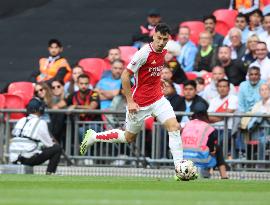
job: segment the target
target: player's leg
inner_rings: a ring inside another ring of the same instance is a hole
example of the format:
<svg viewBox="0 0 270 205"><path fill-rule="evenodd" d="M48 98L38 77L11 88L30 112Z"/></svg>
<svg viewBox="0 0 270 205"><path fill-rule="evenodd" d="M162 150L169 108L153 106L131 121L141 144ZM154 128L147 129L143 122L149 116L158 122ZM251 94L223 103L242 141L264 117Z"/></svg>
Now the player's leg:
<svg viewBox="0 0 270 205"><path fill-rule="evenodd" d="M172 154L175 166L180 163L183 159L183 153L182 142L180 134L180 126L178 122L177 121L175 114L171 105L167 99L163 98L162 99L158 101L155 105L153 114L157 117L157 118L163 125L168 132L169 136L169 144L170 150Z"/></svg>
<svg viewBox="0 0 270 205"><path fill-rule="evenodd" d="M86 152L88 147L92 145L97 142L121 143L130 143L134 141L135 141L137 135L140 131L143 122L142 118L143 120L144 111L138 111L136 114L130 115L127 112L126 119L126 131L124 131L120 129L114 129L106 131L96 133L95 131L91 129L87 130L83 141L81 144L80 148L80 152L83 156Z"/></svg>

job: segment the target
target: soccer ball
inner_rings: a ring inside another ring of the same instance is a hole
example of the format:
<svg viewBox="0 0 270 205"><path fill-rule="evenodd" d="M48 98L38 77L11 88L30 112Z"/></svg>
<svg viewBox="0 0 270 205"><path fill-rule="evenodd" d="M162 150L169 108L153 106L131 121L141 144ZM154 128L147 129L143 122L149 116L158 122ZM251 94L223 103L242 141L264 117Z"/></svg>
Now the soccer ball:
<svg viewBox="0 0 270 205"><path fill-rule="evenodd" d="M190 160L182 160L176 167L176 175L180 180L185 181L193 180L197 178L198 177L196 165L195 167L194 163Z"/></svg>

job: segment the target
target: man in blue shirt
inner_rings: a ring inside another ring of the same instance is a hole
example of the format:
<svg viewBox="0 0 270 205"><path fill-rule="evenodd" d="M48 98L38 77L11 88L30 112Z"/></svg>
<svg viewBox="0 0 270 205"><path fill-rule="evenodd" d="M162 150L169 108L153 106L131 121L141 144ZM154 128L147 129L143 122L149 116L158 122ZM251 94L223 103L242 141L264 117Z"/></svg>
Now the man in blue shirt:
<svg viewBox="0 0 270 205"><path fill-rule="evenodd" d="M177 58L177 60L181 66L181 67L185 72L189 72L193 71L193 68L195 60L196 55L198 50L194 43L193 43L189 40L190 36L190 30L189 28L185 26L181 26L179 29L178 38L178 42L180 43L181 49L180 54Z"/></svg>
<svg viewBox="0 0 270 205"><path fill-rule="evenodd" d="M111 65L111 72L110 72L103 76L96 86L95 91L99 93L100 101L100 108L102 109L106 109L110 107L112 100L115 96L119 94L121 86L121 75L124 69L124 63L122 60L116 59L118 60L113 61Z"/></svg>
<svg viewBox="0 0 270 205"><path fill-rule="evenodd" d="M264 81L260 79L260 68L253 66L254 67L250 67L248 71L248 77L249 79L245 81L240 84L238 97L239 99L239 111L245 113L251 110L255 103L259 101L260 99L259 89L261 85Z"/></svg>

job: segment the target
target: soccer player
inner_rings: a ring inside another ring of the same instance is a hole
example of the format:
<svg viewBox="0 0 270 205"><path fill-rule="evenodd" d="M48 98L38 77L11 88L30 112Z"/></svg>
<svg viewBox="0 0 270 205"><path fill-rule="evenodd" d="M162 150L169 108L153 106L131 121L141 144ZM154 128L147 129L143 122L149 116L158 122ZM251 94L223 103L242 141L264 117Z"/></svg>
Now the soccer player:
<svg viewBox="0 0 270 205"><path fill-rule="evenodd" d="M152 42L146 45L137 52L127 67L123 72L121 78L124 91L127 101L126 130L114 129L98 133L93 130L89 129L86 133L80 148L80 153L84 155L88 146L90 146L96 142L130 143L135 141L137 135L140 131L145 118L151 115L157 118L163 125L169 133L169 145L173 158L175 167L183 158L183 154L182 143L180 135L180 127L172 107L168 100L163 96L162 89L162 85L160 75L164 65L164 58L166 51L164 48L169 39L170 33L169 27L165 23L161 23L156 26ZM131 92L130 78L134 75L135 79L135 83Z"/></svg>

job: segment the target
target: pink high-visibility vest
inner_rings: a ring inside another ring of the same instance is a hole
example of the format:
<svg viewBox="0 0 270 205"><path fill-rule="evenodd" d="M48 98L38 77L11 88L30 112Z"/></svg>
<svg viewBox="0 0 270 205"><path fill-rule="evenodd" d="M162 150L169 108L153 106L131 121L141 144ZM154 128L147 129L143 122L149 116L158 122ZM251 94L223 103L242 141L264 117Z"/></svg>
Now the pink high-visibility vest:
<svg viewBox="0 0 270 205"><path fill-rule="evenodd" d="M214 131L214 128L212 126L205 122L198 120L192 120L186 124L182 132L182 138L183 148L191 150L190 149L198 151L205 151L208 149L207 144L208 138L210 134Z"/></svg>

